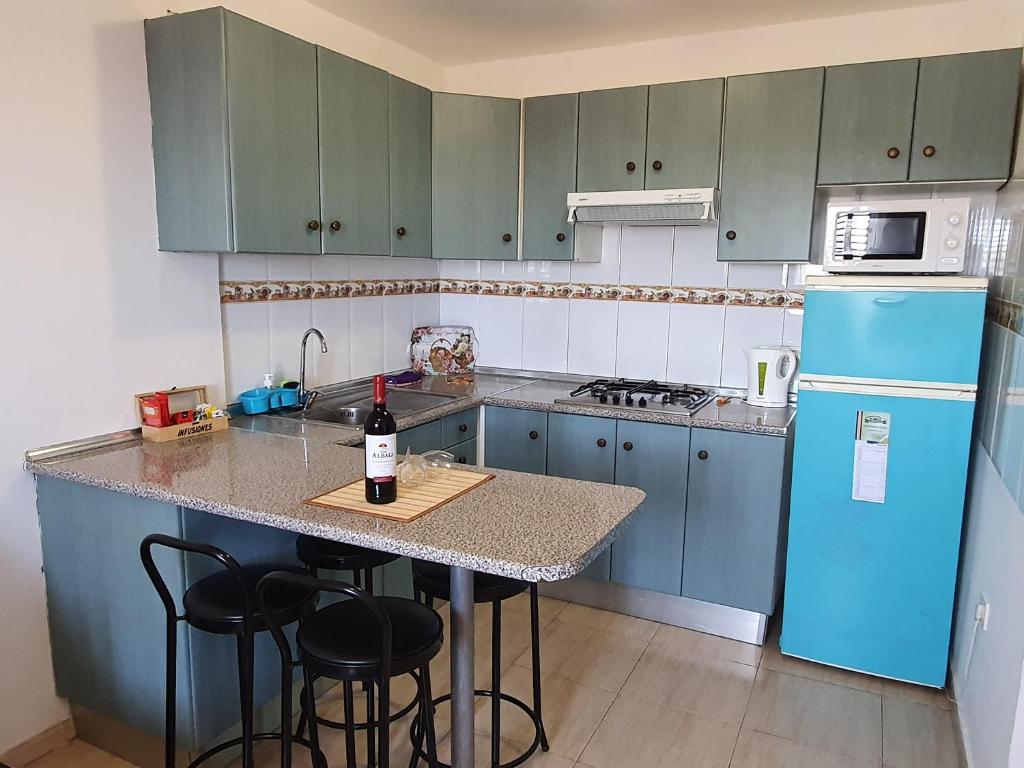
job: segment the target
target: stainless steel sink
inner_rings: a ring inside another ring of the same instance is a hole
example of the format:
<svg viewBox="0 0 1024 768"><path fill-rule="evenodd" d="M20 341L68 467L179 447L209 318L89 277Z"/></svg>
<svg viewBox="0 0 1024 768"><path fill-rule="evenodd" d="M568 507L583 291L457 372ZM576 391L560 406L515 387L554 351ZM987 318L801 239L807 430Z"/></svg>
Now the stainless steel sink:
<svg viewBox="0 0 1024 768"><path fill-rule="evenodd" d="M297 410L279 415L287 418L292 418L358 427L362 426L366 417L373 408L372 386L368 385L346 390L322 393L307 411ZM434 393L417 390L389 389L387 395L387 409L397 418L403 418L439 406L459 395L444 393Z"/></svg>

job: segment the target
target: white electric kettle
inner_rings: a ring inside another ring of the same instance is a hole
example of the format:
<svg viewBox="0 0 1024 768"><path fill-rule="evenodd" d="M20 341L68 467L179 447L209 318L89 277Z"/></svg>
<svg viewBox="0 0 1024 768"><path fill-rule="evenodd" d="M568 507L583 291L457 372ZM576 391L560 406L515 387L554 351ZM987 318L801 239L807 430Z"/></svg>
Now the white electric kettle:
<svg viewBox="0 0 1024 768"><path fill-rule="evenodd" d="M769 408L780 408L787 406L789 383L797 369L797 356L790 348L778 346L761 346L745 350L748 366L748 386L745 401L749 404Z"/></svg>

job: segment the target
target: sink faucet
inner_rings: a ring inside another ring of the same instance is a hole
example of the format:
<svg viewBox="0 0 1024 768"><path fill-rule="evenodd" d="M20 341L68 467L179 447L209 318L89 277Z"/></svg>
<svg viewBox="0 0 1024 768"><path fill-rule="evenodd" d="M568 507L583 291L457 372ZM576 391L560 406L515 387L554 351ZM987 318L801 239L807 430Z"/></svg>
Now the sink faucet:
<svg viewBox="0 0 1024 768"><path fill-rule="evenodd" d="M306 365L306 347L309 336L314 335L320 340L321 352L325 354L328 350L326 342L321 332L315 328L309 328L304 334L302 338L300 352L300 370L298 394L299 400L305 408L312 404L318 392L308 393L306 389L305 369Z"/></svg>

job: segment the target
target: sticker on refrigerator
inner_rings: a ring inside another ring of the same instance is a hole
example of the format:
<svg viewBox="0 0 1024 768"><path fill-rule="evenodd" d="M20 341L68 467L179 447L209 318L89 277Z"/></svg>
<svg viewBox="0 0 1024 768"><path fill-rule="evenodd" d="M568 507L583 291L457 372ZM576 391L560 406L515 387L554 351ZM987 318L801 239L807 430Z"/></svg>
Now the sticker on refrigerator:
<svg viewBox="0 0 1024 768"><path fill-rule="evenodd" d="M885 499L887 474L887 458L892 414L885 412L858 411L855 442L852 499L875 503L884 503Z"/></svg>

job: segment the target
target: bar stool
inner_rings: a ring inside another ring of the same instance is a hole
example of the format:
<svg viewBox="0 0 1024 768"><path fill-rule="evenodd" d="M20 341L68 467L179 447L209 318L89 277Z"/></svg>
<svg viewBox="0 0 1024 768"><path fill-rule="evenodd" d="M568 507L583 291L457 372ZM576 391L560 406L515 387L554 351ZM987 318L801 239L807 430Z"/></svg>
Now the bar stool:
<svg viewBox="0 0 1024 768"><path fill-rule="evenodd" d="M491 697L491 768L514 768L524 762L539 748L546 753L549 747L542 720L539 631L539 598L537 584L484 573L476 572L474 576L474 603L492 603L492 674L491 689L476 689L475 696ZM533 684L533 708L519 699L501 691L500 683L501 665L501 603L528 590L530 594L532 670ZM506 763L500 763L500 701L506 701L522 710L534 723L535 735L533 742L523 753ZM448 566L415 559L412 564L414 591L418 598L423 595L428 606L432 607L434 599L451 600L450 570ZM414 759L424 756L418 747L419 737L415 720L411 732L415 752ZM435 705L451 699L451 693L434 700Z"/></svg>
<svg viewBox="0 0 1024 768"><path fill-rule="evenodd" d="M319 570L342 571L352 571L354 584L373 595L373 569L397 560L400 556L341 542L327 540L308 535L299 535L295 541L298 559L305 564L312 575L317 576ZM368 768L374 768L376 718L373 695L367 695L366 722L353 723L352 728L356 730L366 730L367 736ZM391 723L401 719L417 705L418 693L413 700L392 715ZM299 700L303 708L295 734L299 737L303 736L308 718L303 697ZM345 729L347 724L320 716L317 721L320 725L337 729Z"/></svg>
<svg viewBox="0 0 1024 768"><path fill-rule="evenodd" d="M315 754L319 754L318 723L313 683L316 676L342 681L344 696L346 759L348 768L356 768L353 687L356 682L368 683L371 697L375 687L378 693L379 721L375 724L379 731L377 763L382 768L389 768L390 727L389 706L390 678L417 671L419 712L415 721L426 741L426 756L430 767L436 768L437 762L429 663L440 652L443 641L443 626L440 616L430 608L412 600L393 597L375 597L358 587L289 571L276 571L265 576L259 583L256 595L261 606L266 605L270 631L280 651L282 666L282 734L289 734L293 669L302 666L304 682L303 696L309 715L309 741ZM302 621L295 636L298 657L293 660L291 648L268 601L278 589L310 590L335 594L349 598L320 609ZM282 739L282 768L291 768L291 739L286 735ZM422 750L422 740L414 743L414 750Z"/></svg>
<svg viewBox="0 0 1024 768"><path fill-rule="evenodd" d="M244 768L253 767L253 745L256 740L287 739L276 733L253 734L254 703L253 698L254 656L254 635L270 629L270 620L277 626L291 624L312 613L316 608L317 593L305 586L283 583L264 593L262 603L256 605L256 592L259 581L269 572L287 570L301 574L301 569L271 564L241 566L231 555L215 546L187 541L162 534L150 534L141 542L140 555L145 569L166 610L166 671L165 768L175 768L176 710L176 658L177 624L181 620L206 633L236 636L237 646L242 736L215 745L188 764L192 768L230 747L242 745ZM154 561L152 550L155 545L216 560L224 569L197 581L186 589L182 599L183 614L179 615L173 598ZM323 756L318 754L317 765L323 765ZM309 746L309 742L301 740L302 745ZM290 717L290 708L284 714Z"/></svg>

